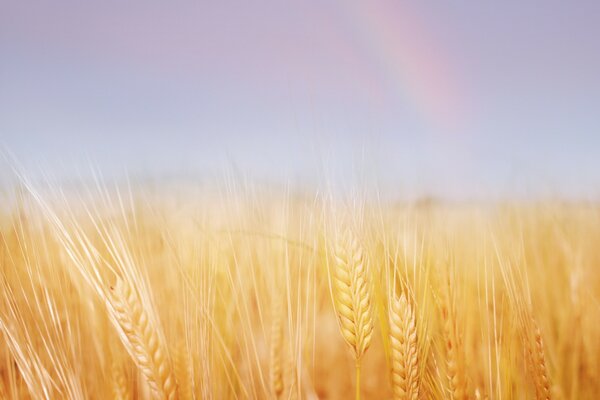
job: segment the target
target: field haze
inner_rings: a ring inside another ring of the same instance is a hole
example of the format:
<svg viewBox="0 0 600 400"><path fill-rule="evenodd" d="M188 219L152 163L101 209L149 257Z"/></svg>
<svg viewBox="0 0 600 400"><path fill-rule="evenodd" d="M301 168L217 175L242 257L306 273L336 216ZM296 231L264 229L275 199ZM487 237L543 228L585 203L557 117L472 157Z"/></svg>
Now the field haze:
<svg viewBox="0 0 600 400"><path fill-rule="evenodd" d="M209 192L205 191L81 190L68 194L55 190L42 194L28 186L15 192L1 219L0 264L0 387L3 398L136 399L150 398L365 399L594 399L600 389L600 284L599 265L600 209L597 205L559 203L463 205L431 201L418 204L384 204L353 198L342 200L257 190Z"/></svg>

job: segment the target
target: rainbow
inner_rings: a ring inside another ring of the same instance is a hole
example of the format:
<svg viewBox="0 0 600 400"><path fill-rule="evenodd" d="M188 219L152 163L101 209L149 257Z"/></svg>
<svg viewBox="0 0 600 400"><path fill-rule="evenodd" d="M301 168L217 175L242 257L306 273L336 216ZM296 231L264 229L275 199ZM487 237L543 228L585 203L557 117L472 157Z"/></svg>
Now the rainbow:
<svg viewBox="0 0 600 400"><path fill-rule="evenodd" d="M449 66L441 48L437 47L415 15L406 7L401 8L397 1L340 1L339 5L345 9L359 44L362 48L375 63L384 80L385 84L396 93L413 104L422 118L439 130L450 131L459 130L464 121L464 109L458 94L456 78L449 70Z"/></svg>

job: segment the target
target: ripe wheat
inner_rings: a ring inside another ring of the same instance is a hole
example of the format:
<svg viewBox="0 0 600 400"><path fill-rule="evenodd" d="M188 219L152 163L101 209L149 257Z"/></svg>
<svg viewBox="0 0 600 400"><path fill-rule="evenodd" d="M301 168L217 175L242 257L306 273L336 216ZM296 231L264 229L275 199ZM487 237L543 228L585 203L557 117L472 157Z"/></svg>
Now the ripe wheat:
<svg viewBox="0 0 600 400"><path fill-rule="evenodd" d="M391 345L392 378L394 397L397 400L418 400L419 394L418 343L415 316L412 307L403 292L398 299L392 299L389 314L389 321Z"/></svg>

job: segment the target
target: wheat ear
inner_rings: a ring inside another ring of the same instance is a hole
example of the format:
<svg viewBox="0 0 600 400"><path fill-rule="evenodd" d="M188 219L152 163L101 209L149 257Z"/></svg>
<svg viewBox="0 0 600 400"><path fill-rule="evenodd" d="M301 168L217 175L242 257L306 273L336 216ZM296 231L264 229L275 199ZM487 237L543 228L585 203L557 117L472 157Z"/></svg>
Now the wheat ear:
<svg viewBox="0 0 600 400"><path fill-rule="evenodd" d="M110 302L114 312L114 316L122 331L121 339L134 361L145 377L150 388L163 399L173 400L177 398L177 387L169 360L166 347L156 328L150 319L148 313L143 307L141 302L136 293L125 280L118 278L110 294Z"/></svg>
<svg viewBox="0 0 600 400"><path fill-rule="evenodd" d="M414 311L403 292L399 298L393 299L391 305L389 313L389 319L391 346L392 370L392 378L394 399L399 400L414 400L418 399L419 393L419 387L417 335L415 316Z"/></svg>
<svg viewBox="0 0 600 400"><path fill-rule="evenodd" d="M535 319L531 318L531 322L533 327L534 339L534 346L533 351L529 348L530 354L530 361L532 361L532 371L534 375L534 379L536 396L536 400L551 400L550 387L550 383L545 359L544 344L540 329Z"/></svg>
<svg viewBox="0 0 600 400"><path fill-rule="evenodd" d="M288 393L283 396L288 400L294 400L298 399L298 395L299 389L298 385L297 368L296 362L294 358L293 349L288 347L287 351L284 351L285 356L284 369L284 373L286 389L286 393Z"/></svg>
<svg viewBox="0 0 600 400"><path fill-rule="evenodd" d="M350 231L347 231L336 246L335 257L336 262L334 276L334 300L340 328L343 337L352 349L356 364L356 399L360 398L360 360L370 345L373 329L373 323L371 311L371 290L367 267L364 259L362 250L357 241Z"/></svg>
<svg viewBox="0 0 600 400"><path fill-rule="evenodd" d="M131 396L128 383L126 378L125 373L123 366L114 359L112 367L112 384L114 400L130 400Z"/></svg>
<svg viewBox="0 0 600 400"><path fill-rule="evenodd" d="M180 400L193 400L193 389L192 366L190 360L190 356L185 341L181 341L176 348L175 352L174 369L178 385L178 394Z"/></svg>
<svg viewBox="0 0 600 400"><path fill-rule="evenodd" d="M461 355L459 348L461 343L460 342L456 326L455 314L453 308L449 309L447 303L443 303L441 312L443 325L443 330L448 381L449 385L448 390L452 400L466 400L469 398L467 388L467 382Z"/></svg>
<svg viewBox="0 0 600 400"><path fill-rule="evenodd" d="M281 397L284 389L282 362L283 338L283 327L282 314L283 308L280 299L276 299L275 302L271 327L270 360L270 377L272 394L276 399Z"/></svg>

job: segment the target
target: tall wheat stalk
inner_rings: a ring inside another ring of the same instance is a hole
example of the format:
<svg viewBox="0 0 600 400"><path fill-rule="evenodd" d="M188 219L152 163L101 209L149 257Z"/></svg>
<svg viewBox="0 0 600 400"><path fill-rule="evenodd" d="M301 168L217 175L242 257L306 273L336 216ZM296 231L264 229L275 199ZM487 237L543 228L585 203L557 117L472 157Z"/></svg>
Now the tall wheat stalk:
<svg viewBox="0 0 600 400"><path fill-rule="evenodd" d="M339 322L339 326L343 337L352 350L355 361L356 375L356 399L360 399L360 363L362 357L369 347L371 341L373 329L373 322L371 308L371 286L367 266L363 256L363 252L355 237L350 231L346 231L336 246L335 255L335 266L333 283L334 289L334 302Z"/></svg>

